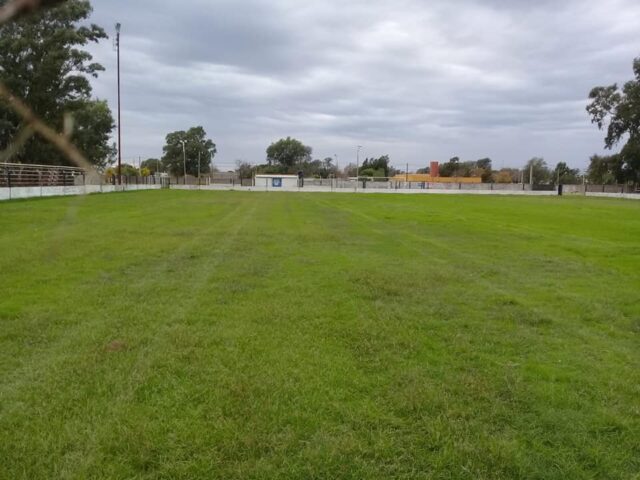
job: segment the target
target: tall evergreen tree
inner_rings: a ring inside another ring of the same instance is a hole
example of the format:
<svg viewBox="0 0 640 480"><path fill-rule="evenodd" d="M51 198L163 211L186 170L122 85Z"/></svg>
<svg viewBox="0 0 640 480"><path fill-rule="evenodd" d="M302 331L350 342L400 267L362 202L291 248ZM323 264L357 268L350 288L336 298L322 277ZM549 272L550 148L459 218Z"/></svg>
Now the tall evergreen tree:
<svg viewBox="0 0 640 480"><path fill-rule="evenodd" d="M114 126L113 118L106 102L92 99L92 89L89 79L105 69L93 60L91 54L81 48L92 42L97 42L108 37L103 29L93 24L87 25L83 23L93 11L88 0L69 0L54 8L46 9L0 26L0 80L18 97L26 102L38 116L57 131L63 131L66 115L70 115L73 120L72 139L92 164L102 166L113 153L109 138ZM65 165L69 162L58 150L39 137L33 135L19 150L13 160L26 163ZM0 149L4 149L13 144L25 126L22 119L13 112L6 103L0 101ZM7 1L0 0L0 5Z"/></svg>
<svg viewBox="0 0 640 480"><path fill-rule="evenodd" d="M633 62L634 79L627 82L620 89L617 84L597 87L590 92L591 103L587 106L587 110L593 122L601 129L606 130L605 147L610 150L621 141L627 140L616 160L622 160L622 166L616 174L617 182L632 182L636 184L640 183L640 57ZM597 165L591 170L598 171Z"/></svg>

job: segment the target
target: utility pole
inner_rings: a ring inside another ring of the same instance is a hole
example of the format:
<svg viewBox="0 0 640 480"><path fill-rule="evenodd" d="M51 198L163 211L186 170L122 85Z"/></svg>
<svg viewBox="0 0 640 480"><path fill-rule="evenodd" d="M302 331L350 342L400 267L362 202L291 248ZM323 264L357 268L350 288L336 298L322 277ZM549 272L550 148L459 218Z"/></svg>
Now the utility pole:
<svg viewBox="0 0 640 480"><path fill-rule="evenodd" d="M187 185L186 184L186 152L185 145L186 141L184 140L180 140L181 145L182 143L183 157L184 175L184 179L183 184Z"/></svg>
<svg viewBox="0 0 640 480"><path fill-rule="evenodd" d="M530 182L529 182L532 187L533 185L533 161L530 166L530 176L529 178Z"/></svg>
<svg viewBox="0 0 640 480"><path fill-rule="evenodd" d="M406 165L406 176L405 180L408 184L409 165L408 162Z"/></svg>
<svg viewBox="0 0 640 480"><path fill-rule="evenodd" d="M121 99L120 76L120 36L121 24L117 22L116 27L116 40L117 62L117 87L118 129L118 169L117 173L119 186L122 184L121 167L121 158L122 154L121 139Z"/></svg>
<svg viewBox="0 0 640 480"><path fill-rule="evenodd" d="M357 156L356 173L355 178L356 176L356 186L355 188L357 193L358 186L359 172L359 154L362 147L362 146L359 145L357 148Z"/></svg>
<svg viewBox="0 0 640 480"><path fill-rule="evenodd" d="M201 153L199 150L198 155L198 172L197 176L198 180L198 186L200 186L200 167Z"/></svg>
<svg viewBox="0 0 640 480"><path fill-rule="evenodd" d="M210 172L209 177L209 184L210 184L214 174L213 154L211 150L208 151L209 155Z"/></svg>

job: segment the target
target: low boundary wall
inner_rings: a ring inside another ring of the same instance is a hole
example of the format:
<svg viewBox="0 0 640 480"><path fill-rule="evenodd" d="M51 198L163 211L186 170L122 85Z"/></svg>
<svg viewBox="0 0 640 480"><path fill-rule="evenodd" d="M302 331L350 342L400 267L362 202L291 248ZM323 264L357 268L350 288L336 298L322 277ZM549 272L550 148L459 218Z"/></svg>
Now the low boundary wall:
<svg viewBox="0 0 640 480"><path fill-rule="evenodd" d="M262 186L244 186L228 184L190 185L180 185L172 184L169 188L181 190L271 192L328 193L386 194L423 195L435 194L458 195L538 196L557 196L557 190L545 191L514 189L474 189L431 188L419 189L415 188L409 189L374 188L370 185L366 188L336 188L329 186L314 186L310 185L300 188L266 188ZM108 185L99 185L62 186L54 187L0 187L0 201L4 200L76 195L99 193L110 193L124 191L151 190L161 190L161 185L146 184ZM574 192L568 191L567 196L575 195L606 198L616 198L640 200L640 194L626 193Z"/></svg>
<svg viewBox="0 0 640 480"><path fill-rule="evenodd" d="M172 185L171 189L188 190L227 191L281 192L317 193L374 194L412 194L416 195L437 194L443 194L458 195L462 194L475 195L504 195L553 196L557 195L557 191L504 190L487 190L471 189L467 190L451 189L437 189L433 188L425 189L404 189L374 188L370 186L366 188L332 188L329 186L307 186L300 188L271 188L262 186L244 187L229 185L209 185L205 186L189 185Z"/></svg>
<svg viewBox="0 0 640 480"><path fill-rule="evenodd" d="M69 186L57 186L53 187L47 186L23 187L6 187L0 188L0 200L22 199L43 197L60 196L79 195L97 193L112 193L118 191L152 190L161 189L160 185L128 184L130 185L91 185Z"/></svg>
<svg viewBox="0 0 640 480"><path fill-rule="evenodd" d="M586 192L585 196L591 197L610 198L616 198L629 199L640 200L640 194L622 193L606 193L590 192Z"/></svg>

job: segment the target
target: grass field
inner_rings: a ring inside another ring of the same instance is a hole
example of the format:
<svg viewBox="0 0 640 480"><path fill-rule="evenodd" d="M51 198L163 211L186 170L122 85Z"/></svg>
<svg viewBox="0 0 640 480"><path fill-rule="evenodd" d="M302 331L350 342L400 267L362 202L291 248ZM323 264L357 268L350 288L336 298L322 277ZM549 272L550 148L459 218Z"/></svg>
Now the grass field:
<svg viewBox="0 0 640 480"><path fill-rule="evenodd" d="M0 208L0 479L374 478L495 479L640 479L640 202L577 198L535 198L156 191L1 203Z"/></svg>

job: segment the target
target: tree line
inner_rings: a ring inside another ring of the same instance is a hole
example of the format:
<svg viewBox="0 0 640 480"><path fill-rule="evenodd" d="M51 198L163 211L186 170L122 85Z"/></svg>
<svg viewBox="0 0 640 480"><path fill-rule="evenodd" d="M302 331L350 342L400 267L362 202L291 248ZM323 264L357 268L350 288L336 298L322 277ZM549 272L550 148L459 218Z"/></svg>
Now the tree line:
<svg viewBox="0 0 640 480"><path fill-rule="evenodd" d="M86 22L92 11L90 0L69 0L57 6L0 26L0 80L29 105L42 120L71 138L92 164L102 169L114 163L117 149L111 139L115 123L107 102L93 97L90 80L105 69L82 47L109 38L101 27ZM590 92L587 111L592 123L605 132L605 149L612 150L621 144L620 150L613 154L592 156L587 171L580 172L561 162L552 170L542 158L532 158L523 170L509 169L493 170L490 158L468 161L455 157L441 165L440 176L460 177L479 176L486 182L528 182L532 171L534 183L576 183L583 179L600 184L615 183L640 184L640 57L633 61L634 78L620 87L616 84L596 87ZM364 159L358 167L352 162L340 169L335 158L313 159L313 149L294 138L286 137L271 144L266 150L265 162L255 166L239 160L236 171L243 177L257 173L295 173L324 178L336 176L391 177L402 172L392 166L388 155ZM215 143L208 138L203 127L197 126L186 130L168 133L161 159L147 159L139 169L127 164L123 173L152 174L161 171L176 175L207 174L215 170L213 160L217 152ZM37 136L30 135L29 125L16 115L6 102L0 100L0 150L11 153L13 162L68 165L69 161L51 145ZM417 173L430 173L426 167Z"/></svg>

